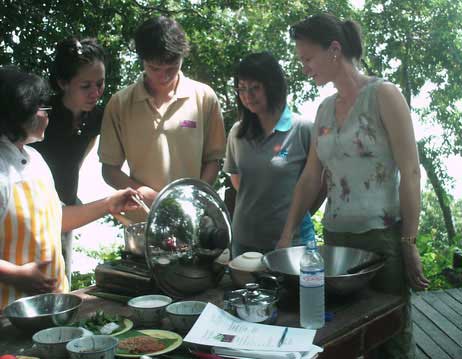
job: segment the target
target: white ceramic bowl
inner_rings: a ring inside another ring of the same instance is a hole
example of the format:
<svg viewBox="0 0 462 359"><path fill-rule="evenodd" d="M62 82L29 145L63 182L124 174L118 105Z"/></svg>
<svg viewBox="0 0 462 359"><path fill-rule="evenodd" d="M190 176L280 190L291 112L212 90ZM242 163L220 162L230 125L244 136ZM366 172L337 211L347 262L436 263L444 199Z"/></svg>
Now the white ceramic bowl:
<svg viewBox="0 0 462 359"><path fill-rule="evenodd" d="M74 327L54 327L42 330L41 330L34 334L32 338L38 350L43 358L47 357L59 359L62 358L68 358L68 353L66 349L67 343L74 339L88 336L88 332L82 328Z"/></svg>
<svg viewBox="0 0 462 359"><path fill-rule="evenodd" d="M197 301L180 301L171 304L167 306L166 310L167 316L175 330L182 334L186 334L192 327L204 309L207 305L207 302Z"/></svg>
<svg viewBox="0 0 462 359"><path fill-rule="evenodd" d="M265 270L266 268L265 264L262 262L263 254L258 252L246 252L233 259L229 264L230 268L242 271L252 272Z"/></svg>
<svg viewBox="0 0 462 359"><path fill-rule="evenodd" d="M172 302L172 298L164 295L145 295L136 297L129 300L127 304L131 309L134 315L134 319L135 319L138 325L145 326L156 326L160 325L162 319L165 315L165 308Z"/></svg>
<svg viewBox="0 0 462 359"><path fill-rule="evenodd" d="M66 348L69 353L71 359L111 359L115 358L115 354L118 343L118 339L112 336L108 335L97 335L93 336L88 336L80 338L75 339L69 342L66 346Z"/></svg>

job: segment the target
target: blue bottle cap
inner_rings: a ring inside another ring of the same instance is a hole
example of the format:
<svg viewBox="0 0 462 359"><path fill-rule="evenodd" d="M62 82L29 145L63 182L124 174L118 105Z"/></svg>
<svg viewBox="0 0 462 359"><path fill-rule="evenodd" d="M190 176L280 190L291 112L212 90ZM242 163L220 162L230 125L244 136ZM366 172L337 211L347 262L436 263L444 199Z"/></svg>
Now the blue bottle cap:
<svg viewBox="0 0 462 359"><path fill-rule="evenodd" d="M334 313L332 312L327 312L326 310L325 315L325 321L328 322L332 320L333 320L334 316Z"/></svg>

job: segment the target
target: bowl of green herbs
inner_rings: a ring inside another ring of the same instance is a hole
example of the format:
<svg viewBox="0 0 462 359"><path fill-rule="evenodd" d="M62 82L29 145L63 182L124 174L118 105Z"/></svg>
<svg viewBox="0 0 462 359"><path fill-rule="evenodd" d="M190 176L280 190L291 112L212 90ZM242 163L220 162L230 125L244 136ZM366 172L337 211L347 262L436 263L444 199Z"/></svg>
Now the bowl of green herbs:
<svg viewBox="0 0 462 359"><path fill-rule="evenodd" d="M121 316L117 314L107 313L101 310L97 310L96 313L92 314L90 317L82 319L78 322L73 323L72 326L77 326L85 329L91 332L95 335L110 335L115 336L126 332L130 330L133 326L133 322L129 319Z"/></svg>

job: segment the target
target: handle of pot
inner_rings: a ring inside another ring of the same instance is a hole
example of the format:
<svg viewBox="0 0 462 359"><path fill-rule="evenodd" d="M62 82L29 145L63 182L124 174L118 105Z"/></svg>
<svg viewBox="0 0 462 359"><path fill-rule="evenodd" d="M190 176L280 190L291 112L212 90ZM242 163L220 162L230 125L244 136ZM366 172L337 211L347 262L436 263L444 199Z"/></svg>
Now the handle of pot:
<svg viewBox="0 0 462 359"><path fill-rule="evenodd" d="M275 291L277 296L279 296L279 293L282 287L280 278L279 278L273 274L265 272L259 272L255 273L257 278L256 282L260 285L261 288L273 290ZM267 285L265 284L269 284L269 286Z"/></svg>
<svg viewBox="0 0 462 359"><path fill-rule="evenodd" d="M112 214L112 216L116 219L123 225L126 227L127 227L133 224L134 222L128 218L123 214L121 213L117 213L119 214Z"/></svg>

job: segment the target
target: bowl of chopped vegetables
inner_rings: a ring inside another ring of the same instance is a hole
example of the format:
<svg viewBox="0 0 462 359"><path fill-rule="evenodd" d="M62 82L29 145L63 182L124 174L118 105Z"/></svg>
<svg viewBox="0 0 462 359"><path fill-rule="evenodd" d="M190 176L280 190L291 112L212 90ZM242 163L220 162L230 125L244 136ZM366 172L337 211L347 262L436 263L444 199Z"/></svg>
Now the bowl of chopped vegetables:
<svg viewBox="0 0 462 359"><path fill-rule="evenodd" d="M95 335L110 335L115 336L123 333L130 330L133 326L133 323L130 319L122 317L116 314L107 313L99 309L96 313L87 318L83 319L78 322L73 323L72 326L75 326L83 328L91 332Z"/></svg>

